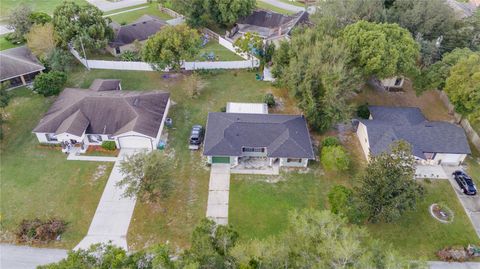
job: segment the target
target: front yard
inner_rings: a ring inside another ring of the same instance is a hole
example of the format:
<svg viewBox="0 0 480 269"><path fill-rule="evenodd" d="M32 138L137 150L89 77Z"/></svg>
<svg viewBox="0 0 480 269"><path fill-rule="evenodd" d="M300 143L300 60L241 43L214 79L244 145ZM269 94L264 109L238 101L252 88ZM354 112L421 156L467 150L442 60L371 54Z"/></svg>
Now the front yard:
<svg viewBox="0 0 480 269"><path fill-rule="evenodd" d="M24 219L57 217L68 222L67 229L61 240L47 244L51 247L72 248L85 236L89 226L112 166L112 164L77 161L67 161L65 155L57 148L40 146L31 131L54 100L31 93L27 88L13 90L14 96L6 110L7 120L4 126L5 136L0 145L2 160L0 164L1 184L0 212L1 216L1 242L15 242L14 233L19 223Z"/></svg>

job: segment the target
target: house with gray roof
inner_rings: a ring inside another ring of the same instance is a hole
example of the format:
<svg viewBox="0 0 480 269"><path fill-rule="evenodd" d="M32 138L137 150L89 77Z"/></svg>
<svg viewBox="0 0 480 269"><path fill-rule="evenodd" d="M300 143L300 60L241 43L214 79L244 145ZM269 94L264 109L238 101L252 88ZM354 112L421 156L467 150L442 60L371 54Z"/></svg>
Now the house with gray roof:
<svg viewBox="0 0 480 269"><path fill-rule="evenodd" d="M276 165L280 167L306 167L309 160L315 159L315 155L313 149L306 120L302 115L290 115L259 113L238 113L210 112L208 115L203 154L208 157L208 163L228 163L235 167L246 162L255 163L263 163L267 166L271 166Z"/></svg>
<svg viewBox="0 0 480 269"><path fill-rule="evenodd" d="M130 24L124 25L120 25L117 23L113 22L109 25L111 26L114 32L114 36L113 40L108 43L107 50L116 57L126 51L137 51L137 49L134 42L137 41L142 44L151 36L155 34L168 24L164 21L154 16L150 15L144 15L136 21Z"/></svg>
<svg viewBox="0 0 480 269"><path fill-rule="evenodd" d="M80 146L84 151L90 145L101 145L103 141L115 141L117 148L136 148L155 149L159 143L164 124L170 105L170 93L162 91L122 91L119 80L95 80L89 89L68 88L63 90L51 107L38 124L33 131L40 143L62 144L64 153L76 145Z"/></svg>
<svg viewBox="0 0 480 269"><path fill-rule="evenodd" d="M272 42L275 44L282 40L288 39L293 29L300 24L308 22L308 13L304 11L291 15L286 15L267 10L258 9L254 11L248 16L239 20L229 32L225 36L233 42L248 32L257 34L266 42Z"/></svg>
<svg viewBox="0 0 480 269"><path fill-rule="evenodd" d="M39 61L31 52L26 46L19 47L0 51L0 83L9 82L9 88L12 88L27 85L33 82L35 76L42 72L45 68Z"/></svg>
<svg viewBox="0 0 480 269"><path fill-rule="evenodd" d="M471 153L467 138L463 129L459 126L451 123L439 121L428 121L424 116L419 108L413 107L399 107L369 106L370 114L370 118L366 120L361 119L357 129L357 135L365 155L367 159L389 150L392 143L399 140L406 140L412 147L412 152L418 163L425 164L437 165L441 164L457 165L463 162L467 155Z"/></svg>

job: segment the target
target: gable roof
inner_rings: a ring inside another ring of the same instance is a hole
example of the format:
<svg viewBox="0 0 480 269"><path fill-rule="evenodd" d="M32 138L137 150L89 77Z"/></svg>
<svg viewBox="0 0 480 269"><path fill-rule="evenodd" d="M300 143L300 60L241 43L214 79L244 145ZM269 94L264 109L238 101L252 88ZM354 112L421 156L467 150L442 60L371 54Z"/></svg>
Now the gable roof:
<svg viewBox="0 0 480 269"><path fill-rule="evenodd" d="M120 90L120 85L121 81L117 79L95 79L89 88L94 91L105 91L116 90Z"/></svg>
<svg viewBox="0 0 480 269"><path fill-rule="evenodd" d="M111 24L110 26L114 29L115 35L114 39L109 44L110 47L117 47L133 43L135 40L142 41L147 39L151 36L158 32L163 27L167 25L166 22L154 16L148 15L144 15L136 21L130 24L120 26L117 24Z"/></svg>
<svg viewBox="0 0 480 269"><path fill-rule="evenodd" d="M151 137L156 137L162 121L169 99L169 93L161 91L140 92L120 91L97 91L82 89L67 88L62 92L54 103L32 132L47 133L55 133L57 134L65 132L79 136L85 132L91 134L106 134L115 136L130 131L136 132Z"/></svg>
<svg viewBox="0 0 480 269"><path fill-rule="evenodd" d="M6 50L0 51L0 82L5 80L23 75L32 73L40 71L46 69L31 52L27 47L23 46Z"/></svg>
<svg viewBox="0 0 480 269"><path fill-rule="evenodd" d="M410 143L412 147L413 154L418 157L424 159L424 153L440 153L467 154L471 153L465 133L463 129L457 125L446 122L434 121L428 121L424 116L419 108L407 107L397 107L369 106L372 120L360 120L367 128L368 137L370 146L371 154L375 156L383 152L388 151L391 144L397 140L404 140Z"/></svg>
<svg viewBox="0 0 480 269"><path fill-rule="evenodd" d="M267 157L298 158L304 158L313 159L315 158L305 118L299 115L261 114L229 113L215 112L210 112L208 116L205 139L204 151L204 155L211 156L240 156L242 152L242 147L267 147Z"/></svg>
<svg viewBox="0 0 480 269"><path fill-rule="evenodd" d="M308 13L305 11L299 12L293 15L287 15L265 10L255 10L248 16L238 21L233 29L230 37L235 39L248 32L256 33L262 37L268 39L290 34L291 30L297 25L308 20Z"/></svg>

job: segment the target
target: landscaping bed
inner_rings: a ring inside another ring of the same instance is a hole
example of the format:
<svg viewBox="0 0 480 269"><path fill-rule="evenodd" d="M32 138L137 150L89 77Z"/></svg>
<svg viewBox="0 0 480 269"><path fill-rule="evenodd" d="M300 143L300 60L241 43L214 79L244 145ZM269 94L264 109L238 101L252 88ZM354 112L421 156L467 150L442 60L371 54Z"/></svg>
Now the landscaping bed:
<svg viewBox="0 0 480 269"><path fill-rule="evenodd" d="M119 153L119 149L111 150L104 149L102 146L90 145L89 145L86 152L82 155L91 156L100 156L113 157L117 157Z"/></svg>

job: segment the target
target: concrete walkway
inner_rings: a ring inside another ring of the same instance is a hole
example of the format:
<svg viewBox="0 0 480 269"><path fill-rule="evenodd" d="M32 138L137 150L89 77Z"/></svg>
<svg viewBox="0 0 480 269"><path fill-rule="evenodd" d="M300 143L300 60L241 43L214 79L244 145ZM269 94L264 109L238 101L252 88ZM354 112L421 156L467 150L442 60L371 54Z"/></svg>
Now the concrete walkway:
<svg viewBox="0 0 480 269"><path fill-rule="evenodd" d="M480 263L474 262L462 262L464 263L456 262L445 262L435 261L431 261L429 262L428 262L430 269L480 269Z"/></svg>
<svg viewBox="0 0 480 269"><path fill-rule="evenodd" d="M213 220L218 224L224 225L228 224L228 209L229 197L230 175L230 164L212 164L209 185L209 192L207 206L207 210L206 217Z"/></svg>
<svg viewBox="0 0 480 269"><path fill-rule="evenodd" d="M120 163L126 156L135 154L135 149L121 149L118 159L115 163L105 188L86 236L74 249L87 249L91 244L100 243L108 243L109 241L113 244L128 250L127 242L126 238L131 218L135 207L136 199L124 198L122 196L124 189L116 186L117 183L124 178L120 171Z"/></svg>
<svg viewBox="0 0 480 269"><path fill-rule="evenodd" d="M473 196L469 196L464 194L461 190L454 178L452 174L455 170L464 170L460 167L450 166L443 166L446 174L451 184L467 215L470 219L479 239L480 237L480 194Z"/></svg>
<svg viewBox="0 0 480 269"><path fill-rule="evenodd" d="M37 248L30 247L26 246L19 246L7 244L0 244L0 268L11 269L33 269L38 266L60 261L67 256L67 250L59 249Z"/></svg>
<svg viewBox="0 0 480 269"><path fill-rule="evenodd" d="M95 6L104 12L114 10L128 7L147 3L147 0L120 0L116 2L112 2L104 0L86 0L86 1Z"/></svg>

